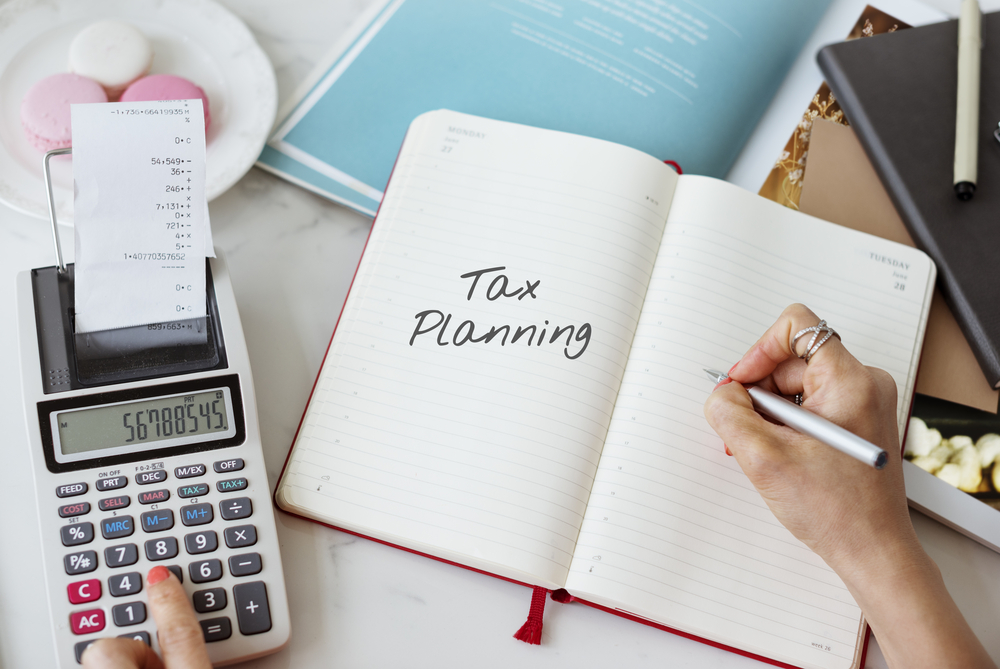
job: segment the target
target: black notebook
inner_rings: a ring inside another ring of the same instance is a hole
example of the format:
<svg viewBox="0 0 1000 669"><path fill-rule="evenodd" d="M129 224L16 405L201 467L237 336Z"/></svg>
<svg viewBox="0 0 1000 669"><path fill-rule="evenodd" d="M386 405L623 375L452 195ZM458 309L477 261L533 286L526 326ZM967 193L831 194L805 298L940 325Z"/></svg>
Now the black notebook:
<svg viewBox="0 0 1000 669"><path fill-rule="evenodd" d="M819 52L818 63L915 241L937 263L940 286L992 386L1000 388L1000 280L996 272L1000 255L1000 145L992 135L1000 119L1000 13L983 15L984 48L982 53L978 177L978 186L973 200L959 201L952 188L956 111L957 65L957 20L827 46Z"/></svg>

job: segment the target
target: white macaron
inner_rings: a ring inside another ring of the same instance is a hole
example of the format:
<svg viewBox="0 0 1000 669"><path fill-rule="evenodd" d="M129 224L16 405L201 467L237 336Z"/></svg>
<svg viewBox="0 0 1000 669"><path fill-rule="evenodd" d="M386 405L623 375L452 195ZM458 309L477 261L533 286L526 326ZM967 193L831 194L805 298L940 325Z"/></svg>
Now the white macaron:
<svg viewBox="0 0 1000 669"><path fill-rule="evenodd" d="M153 51L148 39L136 28L126 22L115 20L105 20L90 25L81 31L72 41L69 51L69 66L70 72L91 78L104 86L110 100L117 100L126 87L147 73L152 65Z"/></svg>

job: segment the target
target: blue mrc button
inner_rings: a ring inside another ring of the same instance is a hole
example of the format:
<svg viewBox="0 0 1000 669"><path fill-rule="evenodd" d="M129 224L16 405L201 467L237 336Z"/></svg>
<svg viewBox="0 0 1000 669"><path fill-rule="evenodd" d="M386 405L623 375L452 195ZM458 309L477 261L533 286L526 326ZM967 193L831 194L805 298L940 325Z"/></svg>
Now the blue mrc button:
<svg viewBox="0 0 1000 669"><path fill-rule="evenodd" d="M121 516L103 519L100 524L102 535L105 539L112 539L130 536L134 531L134 519L130 516Z"/></svg>
<svg viewBox="0 0 1000 669"><path fill-rule="evenodd" d="M172 510L166 509L152 511L141 513L141 526L144 531L148 533L168 530L173 527L174 521Z"/></svg>
<svg viewBox="0 0 1000 669"><path fill-rule="evenodd" d="M181 507L180 511L182 523L186 526L200 525L210 523L214 518L213 510L210 503L202 503Z"/></svg>

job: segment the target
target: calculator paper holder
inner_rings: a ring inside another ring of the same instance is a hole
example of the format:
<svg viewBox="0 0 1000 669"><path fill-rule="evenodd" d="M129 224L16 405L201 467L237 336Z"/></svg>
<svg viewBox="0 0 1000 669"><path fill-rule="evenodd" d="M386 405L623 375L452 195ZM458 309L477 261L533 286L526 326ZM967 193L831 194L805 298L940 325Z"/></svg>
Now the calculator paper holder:
<svg viewBox="0 0 1000 669"><path fill-rule="evenodd" d="M207 370L227 368L227 363L210 268L207 262L207 317L87 333L76 333L74 328L73 265L67 265L66 272L59 273L55 266L32 271L32 280L44 392L48 394L92 386L105 385Z"/></svg>

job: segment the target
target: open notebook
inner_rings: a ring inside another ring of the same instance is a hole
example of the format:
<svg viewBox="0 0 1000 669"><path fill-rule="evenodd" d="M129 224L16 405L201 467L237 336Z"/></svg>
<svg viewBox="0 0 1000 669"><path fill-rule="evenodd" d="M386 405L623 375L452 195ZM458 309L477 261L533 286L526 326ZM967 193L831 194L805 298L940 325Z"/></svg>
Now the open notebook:
<svg viewBox="0 0 1000 669"><path fill-rule="evenodd" d="M855 356L890 371L899 386L899 421L906 420L936 269L918 250L804 216L713 178L681 175L644 153L603 141L444 111L423 114L412 123L275 495L282 510L530 585L568 590L574 597L773 661L804 667L850 668L860 664L865 630L861 612L836 574L778 523L703 418L702 406L712 387L702 368L729 369L790 302L803 301L834 326Z"/></svg>

